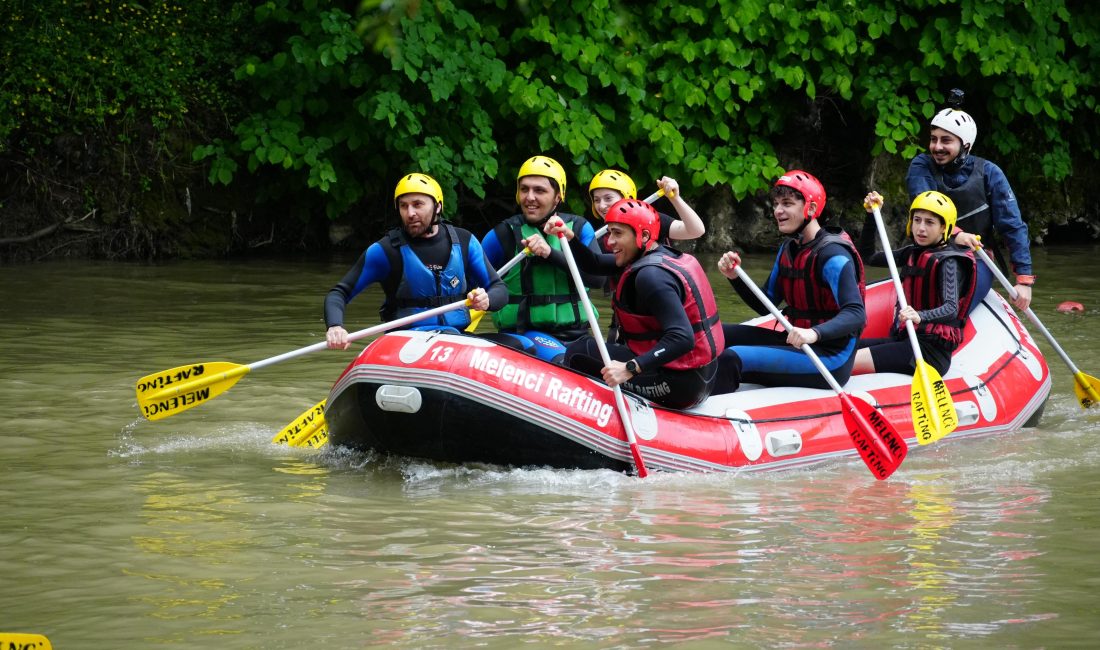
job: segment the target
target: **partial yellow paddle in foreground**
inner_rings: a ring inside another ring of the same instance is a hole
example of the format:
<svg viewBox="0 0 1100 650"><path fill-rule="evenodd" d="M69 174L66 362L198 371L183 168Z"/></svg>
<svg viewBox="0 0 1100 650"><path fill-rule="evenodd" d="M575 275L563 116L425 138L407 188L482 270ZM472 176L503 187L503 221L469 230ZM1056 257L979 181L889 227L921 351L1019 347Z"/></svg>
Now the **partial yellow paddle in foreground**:
<svg viewBox="0 0 1100 650"><path fill-rule="evenodd" d="M136 384L137 401L143 415L150 420L158 420L172 416L210 401L225 392L250 371L327 348L327 342L324 341L247 365L241 365L229 362L204 362L181 366L142 377ZM463 299L453 303L391 321L350 334L348 340L353 341L406 325L450 311L470 307L470 301Z"/></svg>
<svg viewBox="0 0 1100 650"><path fill-rule="evenodd" d="M1082 408L1087 409L1100 403L1100 380L1079 370L1064 350L1030 307L1023 312L1041 332L1072 372L1075 380L1075 393ZM1014 302L1018 295L1013 286L996 265L983 248L979 247L976 252L987 265Z"/></svg>

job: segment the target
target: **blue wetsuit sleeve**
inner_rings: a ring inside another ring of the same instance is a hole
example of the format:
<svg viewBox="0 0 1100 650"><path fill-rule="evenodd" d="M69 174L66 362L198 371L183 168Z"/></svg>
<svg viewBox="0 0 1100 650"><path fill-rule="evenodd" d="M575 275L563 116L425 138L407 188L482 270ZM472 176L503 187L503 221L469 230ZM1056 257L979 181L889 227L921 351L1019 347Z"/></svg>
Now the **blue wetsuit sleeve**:
<svg viewBox="0 0 1100 650"><path fill-rule="evenodd" d="M1014 272L1017 274L1032 275L1032 264L1030 252L1030 241L1028 228L1022 217L1017 200L1005 175L999 167L991 162L986 161L986 188L987 199L991 209L993 224L997 233L1004 241L1008 249Z"/></svg>
<svg viewBox="0 0 1100 650"><path fill-rule="evenodd" d="M481 242L481 246L486 259L495 269L499 269L506 261L504 258L504 252L496 234L495 229L491 229L484 237Z"/></svg>
<svg viewBox="0 0 1100 650"><path fill-rule="evenodd" d="M863 299L860 293L855 264L846 248L838 244L829 244L822 252L819 264L819 275L829 288L839 309L837 315L825 322L813 327L822 341L835 340L856 335L866 326L866 313Z"/></svg>
<svg viewBox="0 0 1100 650"><path fill-rule="evenodd" d="M635 284L636 308L652 315L658 322L661 328L661 335L656 344L651 350L637 357L638 364L644 370L651 370L662 366L690 352L694 345L693 329L684 309L682 287L672 274L663 269L655 267L644 267L634 276Z"/></svg>
<svg viewBox="0 0 1100 650"><path fill-rule="evenodd" d="M923 153L917 155L910 164L906 178L907 189L911 200L921 193L926 191L937 190L937 185L934 174L934 160L927 154Z"/></svg>
<svg viewBox="0 0 1100 650"><path fill-rule="evenodd" d="M324 303L324 315L327 328L344 324L344 312L347 304L366 287L387 277L390 272L390 263L380 244L376 242L369 247L339 282L327 294Z"/></svg>
<svg viewBox="0 0 1100 650"><path fill-rule="evenodd" d="M508 303L508 291L506 286L500 279L494 268L487 263L486 256L481 246L475 238L471 237L467 250L466 270L469 275L466 282L471 288L480 287L485 289L489 297L489 311L497 311Z"/></svg>

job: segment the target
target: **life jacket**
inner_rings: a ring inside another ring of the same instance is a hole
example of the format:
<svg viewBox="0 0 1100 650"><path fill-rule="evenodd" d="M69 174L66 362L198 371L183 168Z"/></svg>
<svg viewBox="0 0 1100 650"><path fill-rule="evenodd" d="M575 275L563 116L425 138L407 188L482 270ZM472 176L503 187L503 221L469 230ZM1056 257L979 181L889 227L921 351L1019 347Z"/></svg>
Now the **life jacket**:
<svg viewBox="0 0 1100 650"><path fill-rule="evenodd" d="M985 176L986 160L976 156L968 156L974 161L972 171L963 184L956 188L950 188L945 185L942 170L933 165L933 174L939 191L947 195L955 205L958 215L957 226L966 232L982 236L987 245L992 245L993 224L991 208L987 201Z"/></svg>
<svg viewBox="0 0 1100 650"><path fill-rule="evenodd" d="M684 308L693 330L694 348L662 367L674 370L683 370L702 367L712 361L724 350L725 340L716 302L706 274L697 260L691 255L659 246L626 267L619 279L613 295L613 307L621 328L619 332L634 355L641 355L652 349L663 334L660 324L654 316L639 313L631 307L637 299L633 293L634 277L644 267L657 266L671 273L684 289ZM631 295L623 295L629 290Z"/></svg>
<svg viewBox="0 0 1100 650"><path fill-rule="evenodd" d="M509 303L491 316L498 330L524 332L529 330L554 331L583 328L587 322L580 305L580 298L568 271L558 268L548 260L540 257L528 257L511 269L501 278L509 290ZM522 240L542 232L538 227L528 224L522 215L514 215L496 226L495 231L497 238L506 254L515 255L523 250ZM573 232L578 233L586 221L578 215L558 214ZM552 250L561 251L561 242L559 237L545 237ZM510 252L506 242L513 242Z"/></svg>
<svg viewBox="0 0 1100 650"><path fill-rule="evenodd" d="M456 228L449 224L441 223L441 234L445 233L450 242L450 253L447 264L443 269L435 270L428 268L411 247L406 234L402 228L391 229L379 242L390 263L391 273L381 282L386 298L379 311L382 319L388 321L452 303L469 293L466 281L465 262L469 240L460 236ZM456 309L439 315L434 319L428 319L414 323L410 327L429 325L451 326L461 330L470 324L468 310Z"/></svg>
<svg viewBox="0 0 1100 650"><path fill-rule="evenodd" d="M922 322L916 326L916 333L942 340L944 349L954 350L961 344L966 315L974 296L976 281L976 263L974 253L968 248L949 244L941 247L931 248L912 246L908 247L904 256L905 264L898 269L907 303L919 312L940 307L943 302L940 290L940 273L943 262L949 258L956 258L961 273L959 287L959 317L949 322ZM891 333L899 337L904 335L903 328L895 318Z"/></svg>
<svg viewBox="0 0 1100 650"><path fill-rule="evenodd" d="M848 250L856 266L858 285L861 298L865 297L865 283L863 262L848 234L839 228L823 228L811 242L794 252L795 239L785 242L778 258L778 281L787 306L784 310L785 315L794 327L807 328L827 321L836 316L840 309L830 288L824 280L814 275L821 251L829 244L839 244Z"/></svg>

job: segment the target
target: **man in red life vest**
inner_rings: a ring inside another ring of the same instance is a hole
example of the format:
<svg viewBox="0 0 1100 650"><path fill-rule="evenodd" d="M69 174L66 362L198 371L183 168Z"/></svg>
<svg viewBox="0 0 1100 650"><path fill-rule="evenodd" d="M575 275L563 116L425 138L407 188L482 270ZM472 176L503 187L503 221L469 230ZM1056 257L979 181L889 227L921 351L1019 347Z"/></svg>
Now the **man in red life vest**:
<svg viewBox="0 0 1100 650"><path fill-rule="evenodd" d="M866 323L863 264L849 236L840 229L823 227L818 220L826 204L826 193L820 181L805 171L791 170L783 175L772 188L773 212L779 231L790 238L781 245L770 275L761 289L774 304L787 303L784 312L794 329L790 332L747 325L725 325L725 336L728 349L723 353L719 392L727 392L741 381L773 386L830 387L800 346L808 343L838 382L843 385L850 377L855 357L857 340ZM736 269L741 262L738 253L730 251L720 258L718 268L748 305L762 315L769 312L737 276Z"/></svg>
<svg viewBox="0 0 1100 650"><path fill-rule="evenodd" d="M548 223L548 232L554 235L564 233L579 267L591 273L613 276L613 309L620 326L620 337L627 343L609 345L610 364L604 367L595 340L589 335L567 346L564 365L604 379L611 386L621 385L625 389L672 408L690 408L710 395L716 380L717 358L724 348L724 339L715 299L705 273L694 257L660 245L656 242L661 221L653 207L641 201L624 199L611 206L605 217L609 232L608 244L609 254L598 254L576 240L570 230L558 219Z"/></svg>

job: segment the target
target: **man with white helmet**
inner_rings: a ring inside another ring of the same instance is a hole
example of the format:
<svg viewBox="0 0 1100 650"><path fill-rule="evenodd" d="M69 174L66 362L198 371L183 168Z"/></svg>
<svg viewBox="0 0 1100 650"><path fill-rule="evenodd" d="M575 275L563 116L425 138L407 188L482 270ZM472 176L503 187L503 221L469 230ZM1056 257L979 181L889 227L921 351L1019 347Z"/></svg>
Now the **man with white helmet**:
<svg viewBox="0 0 1100 650"><path fill-rule="evenodd" d="M345 349L349 346L348 334L343 326L345 307L358 293L375 282L380 283L385 294L385 301L380 310L383 321L400 318L467 298L475 309L494 312L507 302L507 289L487 262L479 242L470 232L442 221L443 203L442 189L434 179L422 173L411 173L402 178L395 187L394 200L402 225L390 231L367 249L339 283L327 294L324 304L327 343L330 349ZM467 309L456 309L416 323L411 329L429 329L457 333L471 323Z"/></svg>
<svg viewBox="0 0 1100 650"><path fill-rule="evenodd" d="M994 245L994 232L1005 241L1016 278L1017 299L1013 302L1019 309L1026 309L1030 304L1035 277L1032 271L1029 234L1012 189L1002 170L992 162L970 154L977 136L977 125L970 115L956 108L946 108L935 115L931 122L929 152L920 154L911 162L906 181L911 200L926 191L939 191L948 196L957 207L959 232L954 239L956 244L975 248L978 244L977 236L1000 257L1000 253ZM971 310L979 303L992 285L992 273L983 265L979 265L977 283ZM961 97L961 91L953 91L956 97Z"/></svg>

